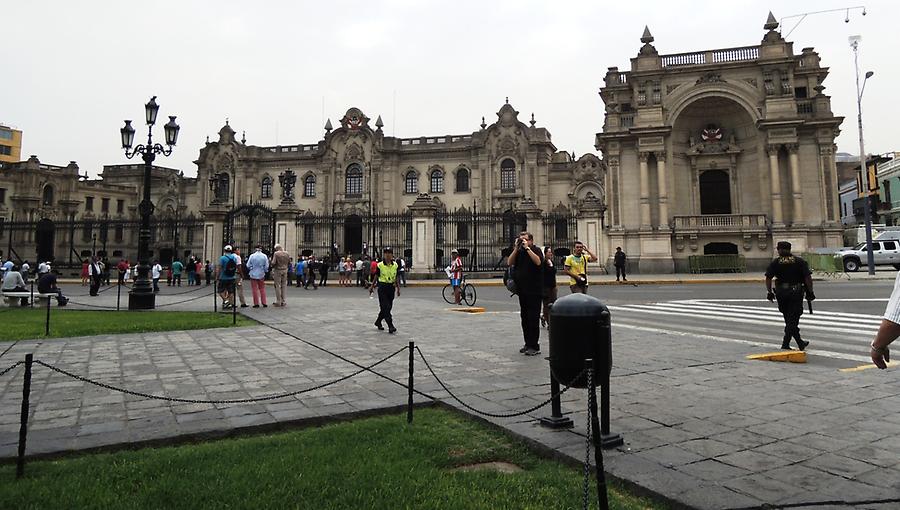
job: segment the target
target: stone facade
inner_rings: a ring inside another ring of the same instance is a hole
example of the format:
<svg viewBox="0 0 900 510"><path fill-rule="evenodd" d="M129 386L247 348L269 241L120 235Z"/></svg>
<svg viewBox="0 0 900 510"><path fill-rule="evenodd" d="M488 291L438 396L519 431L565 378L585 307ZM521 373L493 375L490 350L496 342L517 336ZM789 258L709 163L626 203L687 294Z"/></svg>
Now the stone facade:
<svg viewBox="0 0 900 510"><path fill-rule="evenodd" d="M607 194L610 246L622 246L641 272L686 271L690 254L743 254L750 268L759 268L772 256L775 241L790 240L798 253L812 247L840 247L841 236L834 140L843 118L834 116L822 84L829 71L811 47L795 56L792 45L775 30L779 26L770 13L760 45L660 56L647 29L641 38L643 45L628 71L609 69L601 93L606 109L603 132L596 135L596 148L602 152L610 173Z"/></svg>

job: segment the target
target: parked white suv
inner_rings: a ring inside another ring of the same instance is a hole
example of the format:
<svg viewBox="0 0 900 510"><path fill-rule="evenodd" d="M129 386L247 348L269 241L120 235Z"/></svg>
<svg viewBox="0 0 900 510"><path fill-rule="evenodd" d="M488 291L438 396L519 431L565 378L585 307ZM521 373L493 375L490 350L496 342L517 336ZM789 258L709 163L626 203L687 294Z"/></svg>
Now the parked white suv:
<svg viewBox="0 0 900 510"><path fill-rule="evenodd" d="M890 265L900 271L900 240L892 239L872 240L872 250L875 265ZM842 258L843 267L846 272L854 272L859 270L861 266L867 265L867 258L866 243L861 243L851 248L840 249L836 254Z"/></svg>

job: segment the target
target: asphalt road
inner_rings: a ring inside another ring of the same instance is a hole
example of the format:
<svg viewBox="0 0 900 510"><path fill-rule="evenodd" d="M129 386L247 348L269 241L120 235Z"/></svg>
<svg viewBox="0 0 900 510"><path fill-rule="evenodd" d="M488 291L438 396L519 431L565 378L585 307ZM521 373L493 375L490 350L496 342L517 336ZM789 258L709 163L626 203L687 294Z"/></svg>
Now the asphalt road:
<svg viewBox="0 0 900 510"><path fill-rule="evenodd" d="M590 294L602 300L611 310L613 327L645 330L651 332L658 330L704 338L712 342L733 342L748 345L748 351L763 352L780 349L784 324L776 305L765 300L765 287L760 283L736 284L636 285L597 286L590 288ZM814 314L805 313L801 319L801 335L812 344L808 349L810 361L844 369L868 363L868 345L876 332L893 286L893 281L815 282ZM519 305L502 287L478 287L478 306L484 306L489 312L515 313ZM559 287L560 297L569 294L568 287Z"/></svg>

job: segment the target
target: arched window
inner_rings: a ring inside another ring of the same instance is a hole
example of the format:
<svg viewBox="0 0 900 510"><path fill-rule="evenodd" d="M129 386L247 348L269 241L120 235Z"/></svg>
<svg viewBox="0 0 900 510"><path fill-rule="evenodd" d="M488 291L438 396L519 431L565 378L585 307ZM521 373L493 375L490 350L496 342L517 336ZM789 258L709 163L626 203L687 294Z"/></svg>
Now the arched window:
<svg viewBox="0 0 900 510"><path fill-rule="evenodd" d="M500 175L500 183L501 191L507 191L505 192L515 191L516 187L516 167L515 162L511 159L506 159L501 162Z"/></svg>
<svg viewBox="0 0 900 510"><path fill-rule="evenodd" d="M224 172L219 174L219 184L217 198L220 202L224 202L229 200L230 196L230 175Z"/></svg>
<svg viewBox="0 0 900 510"><path fill-rule="evenodd" d="M347 168L345 188L345 194L348 196L362 196L363 176L362 169L359 164L354 163Z"/></svg>
<svg viewBox="0 0 900 510"><path fill-rule="evenodd" d="M42 204L45 206L52 206L54 203L54 189L50 184L44 187L43 193Z"/></svg>
<svg viewBox="0 0 900 510"><path fill-rule="evenodd" d="M435 169L431 174L430 179L430 189L431 193L444 193L444 176L443 172L439 169Z"/></svg>
<svg viewBox="0 0 900 510"><path fill-rule="evenodd" d="M304 180L304 186L303 197L315 197L315 191L316 179L314 175L307 175Z"/></svg>
<svg viewBox="0 0 900 510"><path fill-rule="evenodd" d="M465 168L459 168L456 173L456 179L455 188L456 192L470 192L469 177L469 170Z"/></svg>
<svg viewBox="0 0 900 510"><path fill-rule="evenodd" d="M414 170L411 170L406 173L405 178L405 183L404 192L407 194L413 194L418 193L418 176Z"/></svg>
<svg viewBox="0 0 900 510"><path fill-rule="evenodd" d="M272 197L272 193L273 181L271 177L267 175L263 177L261 185L261 198L267 199Z"/></svg>

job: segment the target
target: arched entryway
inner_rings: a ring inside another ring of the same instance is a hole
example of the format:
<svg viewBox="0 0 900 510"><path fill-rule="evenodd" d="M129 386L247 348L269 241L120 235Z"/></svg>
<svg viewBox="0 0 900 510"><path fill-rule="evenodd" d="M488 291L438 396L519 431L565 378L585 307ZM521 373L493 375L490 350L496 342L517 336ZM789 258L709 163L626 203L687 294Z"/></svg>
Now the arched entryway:
<svg viewBox="0 0 900 510"><path fill-rule="evenodd" d="M712 242L704 245L704 255L738 255L738 248L736 244L727 242Z"/></svg>
<svg viewBox="0 0 900 510"><path fill-rule="evenodd" d="M699 178L700 206L701 214L732 214L731 199L731 188L729 174L722 170L713 169L702 172Z"/></svg>
<svg viewBox="0 0 900 510"><path fill-rule="evenodd" d="M55 224L50 219L44 218L38 222L36 229L36 240L37 262L49 261L53 262L54 258Z"/></svg>
<svg viewBox="0 0 900 510"><path fill-rule="evenodd" d="M358 215L353 214L348 216L345 220L344 225L344 247L347 252L353 254L358 254L362 252L362 218Z"/></svg>

